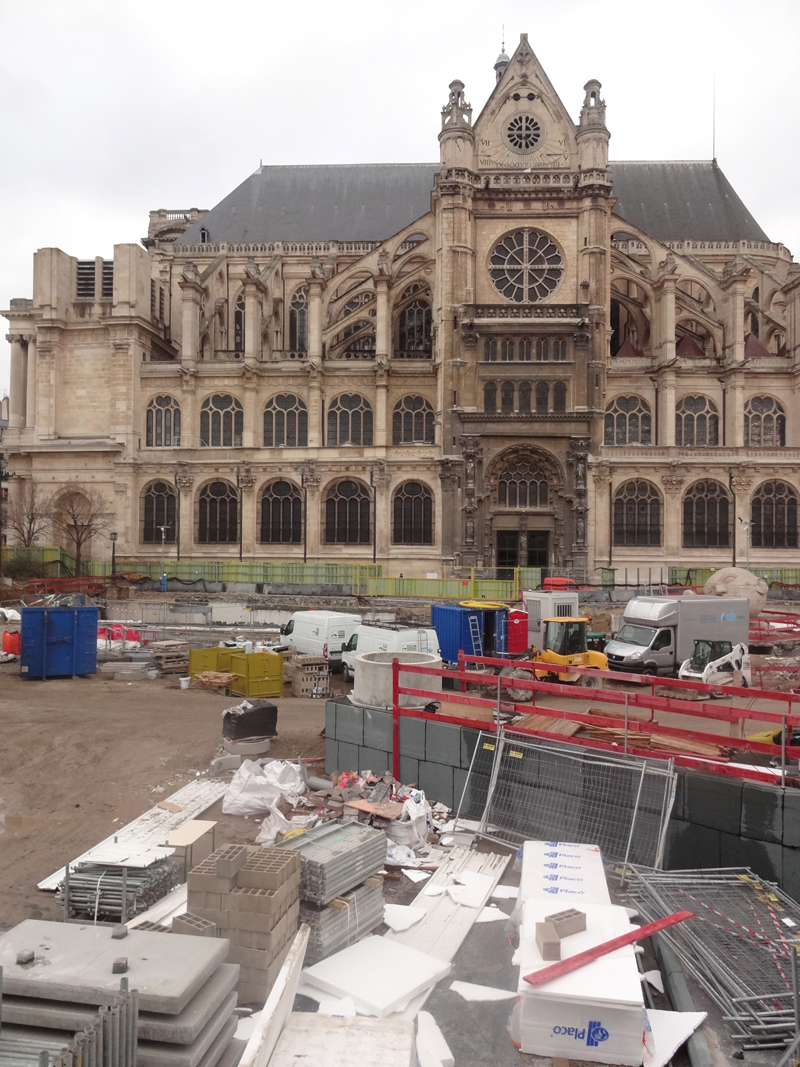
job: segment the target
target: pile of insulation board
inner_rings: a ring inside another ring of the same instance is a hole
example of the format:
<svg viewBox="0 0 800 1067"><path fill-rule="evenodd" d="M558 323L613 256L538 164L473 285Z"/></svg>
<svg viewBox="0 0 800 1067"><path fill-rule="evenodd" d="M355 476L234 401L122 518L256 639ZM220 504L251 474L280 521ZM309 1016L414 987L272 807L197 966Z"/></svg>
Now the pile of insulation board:
<svg viewBox="0 0 800 1067"><path fill-rule="evenodd" d="M243 1044L232 1041L237 1027L235 990L240 968L225 962L229 942L213 938L176 935L115 927L96 927L28 919L0 937L0 966L3 970L2 1032L20 1036L23 1031L49 1031L54 1035L73 1035L96 1023L99 1009L113 1004L120 998L120 982L123 978L138 1001L137 1044L130 1054L138 1067L235 1067ZM126 1067L126 1061L118 1057L115 1067Z"/></svg>

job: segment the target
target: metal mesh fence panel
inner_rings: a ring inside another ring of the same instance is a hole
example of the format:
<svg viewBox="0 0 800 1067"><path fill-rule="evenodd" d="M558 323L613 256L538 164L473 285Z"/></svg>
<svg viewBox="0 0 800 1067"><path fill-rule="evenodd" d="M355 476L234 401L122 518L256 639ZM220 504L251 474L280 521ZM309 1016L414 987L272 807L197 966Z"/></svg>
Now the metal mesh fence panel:
<svg viewBox="0 0 800 1067"><path fill-rule="evenodd" d="M671 761L649 760L580 747L535 740L508 732L498 734L481 733L478 738L457 818L479 821L480 835L517 848L524 840L552 840L599 845L606 860L658 867L662 859L664 838L674 795L676 778Z"/></svg>
<svg viewBox="0 0 800 1067"><path fill-rule="evenodd" d="M719 869L675 871L634 870L629 874L628 902L635 907L643 921L654 921L683 908L693 911L697 917L659 934L678 956L685 971L698 981L718 1006L735 1039L741 1042L743 1050L783 1048L796 1035L793 1004L792 951L800 924L800 906L776 886L761 879L749 869Z"/></svg>

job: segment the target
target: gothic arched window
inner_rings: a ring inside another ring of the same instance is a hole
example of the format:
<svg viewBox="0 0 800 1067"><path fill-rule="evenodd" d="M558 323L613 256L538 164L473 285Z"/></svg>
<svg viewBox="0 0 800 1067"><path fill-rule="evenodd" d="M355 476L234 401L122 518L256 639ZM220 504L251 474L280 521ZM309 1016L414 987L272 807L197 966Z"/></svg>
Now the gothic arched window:
<svg viewBox="0 0 800 1067"><path fill-rule="evenodd" d="M614 494L613 509L613 544L619 546L659 546L661 542L661 525L662 507L660 493L650 482L643 480L631 480L620 486Z"/></svg>
<svg viewBox="0 0 800 1067"><path fill-rule="evenodd" d="M406 396L397 403L393 411L392 436L394 445L409 444L420 442L433 444L435 440L434 414L431 404L422 396Z"/></svg>
<svg viewBox="0 0 800 1067"><path fill-rule="evenodd" d="M536 399L536 414L546 414L549 410L549 382L539 381L536 385L535 393Z"/></svg>
<svg viewBox="0 0 800 1067"><path fill-rule="evenodd" d="M433 543L433 497L431 491L424 485L416 481L410 481L399 487L393 497L393 543L405 545L429 545Z"/></svg>
<svg viewBox="0 0 800 1067"><path fill-rule="evenodd" d="M302 542L302 510L301 491L297 486L281 478L264 487L261 497L260 543L296 544Z"/></svg>
<svg viewBox="0 0 800 1067"><path fill-rule="evenodd" d="M505 338L501 340L500 347L500 360L504 362L514 361L515 351L515 343L514 339Z"/></svg>
<svg viewBox="0 0 800 1067"><path fill-rule="evenodd" d="M217 480L206 485L200 493L198 505L198 543L220 544L238 542L238 495L235 487L228 482Z"/></svg>
<svg viewBox="0 0 800 1067"><path fill-rule="evenodd" d="M707 397L699 395L682 397L676 406L675 423L675 444L688 447L693 446L715 446L719 444L719 418L716 405Z"/></svg>
<svg viewBox="0 0 800 1067"><path fill-rule="evenodd" d="M532 347L532 343L530 339L523 339L519 341L519 360L523 362L527 362L531 361Z"/></svg>
<svg viewBox="0 0 800 1067"><path fill-rule="evenodd" d="M295 291L290 302L289 319L289 351L294 352L307 352L307 290L302 286Z"/></svg>
<svg viewBox="0 0 800 1067"><path fill-rule="evenodd" d="M550 349L549 346L549 340L545 338L539 338L536 343L536 360L541 362L549 360Z"/></svg>
<svg viewBox="0 0 800 1067"><path fill-rule="evenodd" d="M498 505L502 507L518 508L527 508L546 507L548 500L548 488L547 477L533 461L520 460L509 464L501 474L498 485Z"/></svg>
<svg viewBox="0 0 800 1067"><path fill-rule="evenodd" d="M234 320L234 351L239 352L244 352L245 322L245 298L243 293L240 293L235 303Z"/></svg>
<svg viewBox="0 0 800 1067"><path fill-rule="evenodd" d="M373 445L373 412L368 402L358 394L343 394L335 399L328 410L327 431L327 445L333 447L347 444L360 445Z"/></svg>
<svg viewBox="0 0 800 1067"><path fill-rule="evenodd" d="M153 398L149 403L146 414L146 447L176 447L180 446L181 428L181 414L178 402L172 397L168 395L160 395Z"/></svg>
<svg viewBox="0 0 800 1067"><path fill-rule="evenodd" d="M716 547L727 547L730 543L729 517L730 513L730 500L728 490L720 483L710 479L695 482L685 494L683 502L683 547L693 548Z"/></svg>
<svg viewBox="0 0 800 1067"><path fill-rule="evenodd" d="M520 414L529 415L531 412L531 393L532 395L531 382L524 381L519 383L518 396L518 409Z"/></svg>
<svg viewBox="0 0 800 1067"><path fill-rule="evenodd" d="M484 361L493 362L497 360L497 340L492 338L484 340Z"/></svg>
<svg viewBox="0 0 800 1067"><path fill-rule="evenodd" d="M752 547L769 548L798 548L798 494L793 487L782 481L768 481L759 486L752 498L750 535Z"/></svg>
<svg viewBox="0 0 800 1067"><path fill-rule="evenodd" d="M347 479L338 482L328 490L325 503L325 542L329 544L367 544L371 542L371 504L370 493L366 486L352 479Z"/></svg>
<svg viewBox="0 0 800 1067"><path fill-rule="evenodd" d="M552 360L561 362L566 361L567 355L567 340L563 339L554 339L552 343Z"/></svg>
<svg viewBox="0 0 800 1067"><path fill-rule="evenodd" d="M563 272L563 260L557 247L547 235L536 230L526 228L505 235L492 249L489 264L489 271L494 285L501 296L518 303L533 303L543 300L559 286Z"/></svg>
<svg viewBox="0 0 800 1067"><path fill-rule="evenodd" d="M497 386L494 382L489 382L484 385L484 412L490 414L495 414L497 411Z"/></svg>
<svg viewBox="0 0 800 1067"><path fill-rule="evenodd" d="M744 445L753 447L786 446L786 422L784 409L781 403L769 396L756 396L748 399L745 404L744 433Z"/></svg>
<svg viewBox="0 0 800 1067"><path fill-rule="evenodd" d="M553 412L566 412L567 385L564 382L556 382L553 386Z"/></svg>
<svg viewBox="0 0 800 1067"><path fill-rule="evenodd" d="M514 410L514 393L515 391L513 382L503 382L501 385L501 413L506 414L513 414Z"/></svg>
<svg viewBox="0 0 800 1067"><path fill-rule="evenodd" d="M637 396L618 396L607 405L605 414L604 441L605 445L651 444L651 415L648 403Z"/></svg>
<svg viewBox="0 0 800 1067"><path fill-rule="evenodd" d="M143 496L142 519L142 542L146 544L161 544L163 531L163 543L173 544L176 540L176 512L177 496L173 486L163 481L156 481L148 486Z"/></svg>
<svg viewBox="0 0 800 1067"><path fill-rule="evenodd" d="M399 346L401 351L407 355L412 353L420 357L431 356L432 315L430 306L425 300L417 299L401 310L399 317Z"/></svg>
<svg viewBox="0 0 800 1067"><path fill-rule="evenodd" d="M265 448L274 447L306 447L308 443L308 415L305 403L294 394L278 394L267 402L263 417L263 443Z"/></svg>
<svg viewBox="0 0 800 1067"><path fill-rule="evenodd" d="M241 447L243 431L243 410L240 401L228 394L216 394L206 398L201 407L200 420L200 446L221 447Z"/></svg>

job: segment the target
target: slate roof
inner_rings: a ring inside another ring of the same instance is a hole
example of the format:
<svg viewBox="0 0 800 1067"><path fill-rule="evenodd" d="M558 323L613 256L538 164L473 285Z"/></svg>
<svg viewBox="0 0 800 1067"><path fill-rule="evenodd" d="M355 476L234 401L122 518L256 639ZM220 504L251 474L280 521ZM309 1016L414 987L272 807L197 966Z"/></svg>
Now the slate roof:
<svg viewBox="0 0 800 1067"><path fill-rule="evenodd" d="M610 163L614 195L618 198L614 213L660 241L691 239L730 241L739 239L769 241L767 236L749 212L715 161L665 162L626 162Z"/></svg>
<svg viewBox="0 0 800 1067"><path fill-rule="evenodd" d="M210 242L325 241L383 241L429 211L432 187L439 164L372 164L293 166L262 166L178 238L176 245L199 243L201 227L207 228ZM611 164L616 215L659 240L768 240L715 162L706 161L689 162L617 162Z"/></svg>
<svg viewBox="0 0 800 1067"><path fill-rule="evenodd" d="M199 243L201 226L208 230L210 241L242 242L285 241L383 241L429 211L433 180L440 164L375 164L292 166L262 166L185 232L176 243Z"/></svg>

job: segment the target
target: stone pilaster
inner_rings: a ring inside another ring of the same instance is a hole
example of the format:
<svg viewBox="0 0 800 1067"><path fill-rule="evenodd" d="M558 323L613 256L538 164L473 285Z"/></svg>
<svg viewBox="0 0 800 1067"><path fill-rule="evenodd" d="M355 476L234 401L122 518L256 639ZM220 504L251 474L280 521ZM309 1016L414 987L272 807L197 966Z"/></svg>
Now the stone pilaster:
<svg viewBox="0 0 800 1067"><path fill-rule="evenodd" d="M8 334L6 339L10 342L11 348L10 377L9 406L9 429L21 430L25 424L26 390L26 356L23 348L24 336L20 334Z"/></svg>
<svg viewBox="0 0 800 1067"><path fill-rule="evenodd" d="M27 347L27 362L26 371L27 375L26 392L26 413L25 424L26 428L32 435L35 431L36 421L37 389L37 359L36 334L26 335Z"/></svg>
<svg viewBox="0 0 800 1067"><path fill-rule="evenodd" d="M200 322L202 312L203 292L196 266L192 263L187 263L178 282L182 298L182 316L181 365L190 370L196 367L199 346Z"/></svg>
<svg viewBox="0 0 800 1067"><path fill-rule="evenodd" d="M306 547L308 555L318 555L322 547L322 515L320 494L321 476L311 463L302 468L302 486L304 490L304 516Z"/></svg>

